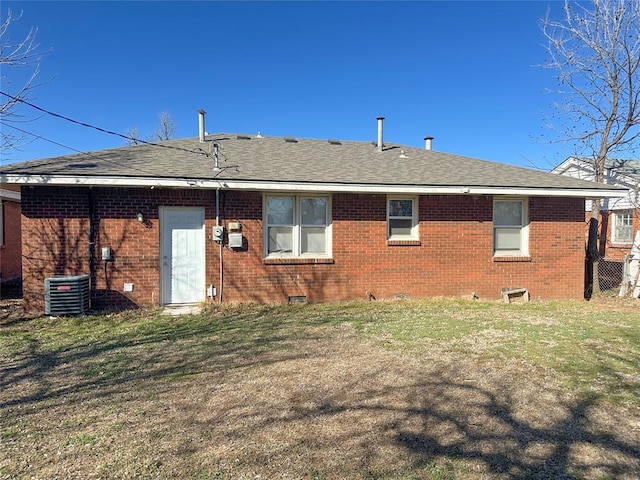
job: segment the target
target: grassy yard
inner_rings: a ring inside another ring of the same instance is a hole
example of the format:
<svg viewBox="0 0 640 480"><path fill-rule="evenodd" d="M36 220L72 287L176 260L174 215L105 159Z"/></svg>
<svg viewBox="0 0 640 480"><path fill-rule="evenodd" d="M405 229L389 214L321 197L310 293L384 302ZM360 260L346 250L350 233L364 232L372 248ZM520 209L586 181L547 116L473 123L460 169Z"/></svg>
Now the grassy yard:
<svg viewBox="0 0 640 480"><path fill-rule="evenodd" d="M588 302L533 302L525 304L454 300L405 301L275 306L229 306L211 309L200 315L173 317L153 312L135 312L78 318L2 318L0 325L0 479L129 479L138 478L223 479L640 479L640 301L600 300Z"/></svg>

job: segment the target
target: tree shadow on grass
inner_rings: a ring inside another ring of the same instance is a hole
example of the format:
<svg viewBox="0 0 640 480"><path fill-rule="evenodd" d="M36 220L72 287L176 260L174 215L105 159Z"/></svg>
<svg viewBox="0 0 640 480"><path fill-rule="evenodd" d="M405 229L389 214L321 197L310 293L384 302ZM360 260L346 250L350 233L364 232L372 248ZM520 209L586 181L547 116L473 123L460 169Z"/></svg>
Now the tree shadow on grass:
<svg viewBox="0 0 640 480"><path fill-rule="evenodd" d="M104 332L97 335L88 327L86 340L78 331L70 335L79 337L78 341L59 340L59 344L44 335L31 334L28 328L19 334L15 341L19 343L8 362L0 369L0 412L14 406L36 410L47 408L56 403L70 403L122 393L147 380L160 382L205 372L248 367L254 364L265 364L258 354L277 347L289 339L276 322L262 323L258 317L270 316L267 308L258 316L236 316L231 320L203 315L177 317L149 316L148 322L137 321L133 327L114 332L109 331L109 321L99 317L49 319L49 322L70 322L81 330L83 322L104 322ZM44 319L25 319L10 324L14 328L20 330ZM9 389L23 383L24 388ZM45 324L34 329L47 329ZM10 418L10 413L5 413L5 419Z"/></svg>
<svg viewBox="0 0 640 480"><path fill-rule="evenodd" d="M457 384L444 380L438 383L423 386L428 392L440 392L447 398L446 390L465 391L466 401L454 408L443 405L439 402L425 401L419 409L405 414L419 416L425 428L421 431L398 429L396 436L397 442L416 455L416 465L425 465L437 457L458 458L482 462L494 476L515 480L538 478L573 479L583 478L581 471L600 472L600 478L620 478L625 475L632 479L633 472L640 472L640 446L615 438L613 434L603 434L593 429L589 418L591 409L597 405L600 399L594 395L587 396L573 403L562 404L563 417L550 422L531 422L515 414L513 403L506 392L496 393L473 386ZM586 446L602 453L585 465L576 459L576 450ZM430 434L430 430L447 425L452 438L446 439Z"/></svg>
<svg viewBox="0 0 640 480"><path fill-rule="evenodd" d="M174 417L169 417L162 411L154 412L156 425L172 432L178 423L185 432L176 437L181 455L200 459L207 446L194 446L192 438L207 438L207 445L241 445L235 453L247 470L261 472L271 464L289 465L291 477L314 470L328 478L340 478L339 472L368 472L369 478L412 478L406 472L425 479L436 461L463 462L481 467L478 475L496 479L517 480L532 478L574 479L589 478L633 478L640 474L640 446L627 433L620 435L610 425L600 423L595 413L602 412L605 395L591 394L577 399L559 394L544 398L543 384L539 384L540 394L516 371L496 366L474 372L471 361L449 364L426 361L418 366L382 349L370 358L361 357L360 339L332 351L341 334L334 335L314 320L310 329L290 330L291 324L279 317L277 310L264 307L250 312L218 316L138 319L127 326L127 317L114 317L122 325L109 331L109 319L93 320L104 324L104 329L87 329L92 335L58 344L41 333L21 340L21 348L0 371L0 409L4 422L14 422L57 405L73 405L106 398L109 402L142 388L198 388L192 384L171 385L172 380L205 373L201 380L214 385L217 379L228 385L227 397L208 404L204 399L222 392L209 386L194 398L173 398ZM265 437L280 451L266 451ZM66 327L83 329L80 318ZM15 384L26 384L29 388L13 390ZM46 324L33 327L46 333ZM532 390L524 396L521 392L523 386ZM335 463L331 466L321 463L327 459ZM344 363L336 354L348 356Z"/></svg>
<svg viewBox="0 0 640 480"><path fill-rule="evenodd" d="M325 378L320 385L308 385L309 378L305 376L290 383L290 405L275 404L268 398L254 398L254 410L232 406L218 415L244 427L221 434L217 441L233 443L241 441L249 453L243 460L258 470L269 462L286 464L293 458L330 458L333 466L314 464L328 479L341 470L353 471L354 464L339 464L357 461L358 471L366 473L368 478L458 478L436 465L461 463L478 466L478 477L468 477L461 473L463 478L530 479L637 478L640 473L640 445L630 437L629 428L621 434L611 424L601 422L603 395L585 395L579 399L537 396L535 391L522 396L517 388L525 383L496 379L486 384L481 380L457 381L461 372L451 368L432 368L424 374L406 373L413 383L401 380L393 387L380 381L379 371L361 375L352 370L344 384L327 386ZM250 446L253 438L271 438L289 430L291 437L285 443L293 444L291 457L275 458L273 454L261 453L260 445ZM395 460L399 454L388 456L389 451L406 452L405 461L384 466L386 458ZM304 391L296 391L297 384L308 384ZM199 427L208 432L213 428L205 423Z"/></svg>

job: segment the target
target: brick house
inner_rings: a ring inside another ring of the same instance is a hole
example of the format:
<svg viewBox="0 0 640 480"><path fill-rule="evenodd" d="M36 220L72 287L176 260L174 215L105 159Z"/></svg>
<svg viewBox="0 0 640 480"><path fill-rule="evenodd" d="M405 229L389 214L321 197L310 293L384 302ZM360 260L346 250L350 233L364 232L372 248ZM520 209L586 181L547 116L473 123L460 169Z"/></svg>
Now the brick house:
<svg viewBox="0 0 640 480"><path fill-rule="evenodd" d="M0 283L14 282L21 278L21 209L20 204L21 198L19 185L3 185L0 189Z"/></svg>
<svg viewBox="0 0 640 480"><path fill-rule="evenodd" d="M636 236L640 230L640 161L634 160L609 160L606 165L604 184L619 186L627 189L627 196L616 198L605 198L601 199L600 233L599 252L601 256L613 259L620 260L631 253ZM592 181L594 177L594 170L590 162L574 157L569 157L553 169L552 173L570 177ZM590 220L592 203L588 199L585 203L585 220Z"/></svg>
<svg viewBox="0 0 640 480"><path fill-rule="evenodd" d="M201 111L199 137L64 156L11 165L2 172L1 181L22 185L23 289L26 308L43 309L43 280L49 276L90 274L94 307L139 307L198 302L273 302L472 295L498 300L503 287L525 286L533 298L583 298L584 252L584 197L623 196L624 189L431 150L429 137L425 149L385 143L382 137L382 118L378 119L378 139L373 142L298 139L228 134L206 135Z"/></svg>

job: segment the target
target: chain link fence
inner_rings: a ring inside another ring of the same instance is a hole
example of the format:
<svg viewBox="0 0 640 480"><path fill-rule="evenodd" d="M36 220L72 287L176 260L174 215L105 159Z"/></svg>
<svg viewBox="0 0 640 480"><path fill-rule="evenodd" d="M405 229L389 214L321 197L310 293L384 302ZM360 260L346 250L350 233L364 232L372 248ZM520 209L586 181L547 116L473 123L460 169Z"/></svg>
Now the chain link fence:
<svg viewBox="0 0 640 480"><path fill-rule="evenodd" d="M632 259L632 255L627 255L622 259L615 259L602 257L597 261L597 265L587 263L587 269L586 298L589 298L593 293L618 294L623 286L628 287L624 291L629 294L633 288L632 286L635 279L631 267ZM597 273L599 292L596 291L597 286L594 291L594 282L590 279L595 279L594 275L597 268Z"/></svg>

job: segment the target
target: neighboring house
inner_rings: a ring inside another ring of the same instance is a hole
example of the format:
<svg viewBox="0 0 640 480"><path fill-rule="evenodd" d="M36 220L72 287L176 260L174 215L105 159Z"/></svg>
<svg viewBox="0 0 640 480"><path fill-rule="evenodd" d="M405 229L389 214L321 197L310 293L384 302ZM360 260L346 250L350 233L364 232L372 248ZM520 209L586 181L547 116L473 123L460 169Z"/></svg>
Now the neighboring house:
<svg viewBox="0 0 640 480"><path fill-rule="evenodd" d="M18 281L21 277L21 209L20 204L21 198L19 186L13 185L3 185L0 189L0 283L4 283ZM0 297L2 293L0 290Z"/></svg>
<svg viewBox="0 0 640 480"><path fill-rule="evenodd" d="M584 197L623 196L625 189L430 150L431 138L424 149L384 143L380 118L377 142L296 139L228 134L206 135L201 113L199 137L26 162L9 166L0 175L1 182L22 185L23 289L26 308L33 310L43 309L43 280L54 275L91 274L94 305L112 308L220 301L241 302L323 301L353 299L459 296L499 299L504 287L526 287L532 298L583 298L584 258Z"/></svg>
<svg viewBox="0 0 640 480"><path fill-rule="evenodd" d="M628 194L621 198L602 198L601 203L600 233L599 252L603 257L620 260L631 252L636 234L640 229L640 160L611 160L606 163L604 179L605 184L618 186L628 189ZM580 158L570 157L553 169L552 173L574 178L592 181L594 177L594 170L591 162ZM585 220L589 219L591 215L591 200L586 200L585 205Z"/></svg>

